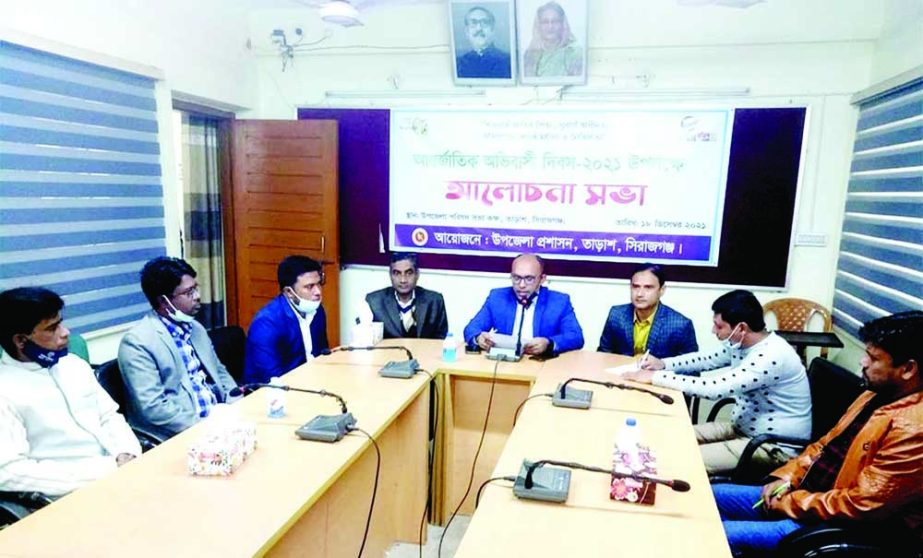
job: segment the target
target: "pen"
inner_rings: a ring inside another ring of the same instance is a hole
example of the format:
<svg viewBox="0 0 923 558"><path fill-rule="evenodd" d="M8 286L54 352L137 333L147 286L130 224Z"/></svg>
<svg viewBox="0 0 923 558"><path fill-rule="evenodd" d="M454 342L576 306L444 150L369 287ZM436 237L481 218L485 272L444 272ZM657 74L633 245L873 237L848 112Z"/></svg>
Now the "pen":
<svg viewBox="0 0 923 558"><path fill-rule="evenodd" d="M643 368L647 361L650 352L648 349L642 356L640 360L639 358L638 365L638 370L643 370Z"/></svg>
<svg viewBox="0 0 923 558"><path fill-rule="evenodd" d="M787 482L780 485L773 490L771 494L771 497L777 496L786 490L790 487L790 483ZM753 510L759 507L764 504L764 499L760 498L752 507Z"/></svg>

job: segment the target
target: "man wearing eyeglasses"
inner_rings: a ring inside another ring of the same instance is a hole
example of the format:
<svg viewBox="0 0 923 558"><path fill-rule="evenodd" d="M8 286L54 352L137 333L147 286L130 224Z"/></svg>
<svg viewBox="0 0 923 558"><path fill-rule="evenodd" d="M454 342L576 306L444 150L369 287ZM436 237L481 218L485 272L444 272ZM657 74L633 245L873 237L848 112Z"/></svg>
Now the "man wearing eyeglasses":
<svg viewBox="0 0 923 558"><path fill-rule="evenodd" d="M493 14L482 6L477 6L470 9L464 17L465 34L472 48L456 58L457 77L462 78L511 78L511 58L509 52L502 50L495 45L495 19Z"/></svg>
<svg viewBox="0 0 923 558"><path fill-rule="evenodd" d="M266 383L273 377L279 377L319 355L329 347L326 329L326 315L321 303L324 280L320 263L306 256L292 255L282 260L276 270L280 294L264 306L254 317L250 325L246 348L244 378L247 383Z"/></svg>
<svg viewBox="0 0 923 558"><path fill-rule="evenodd" d="M582 348L584 343L583 334L568 295L541 286L546 278L543 259L533 254L522 254L513 260L511 275L512 287L493 289L481 309L465 328L464 333L466 343L487 350L494 346L492 332L515 336L523 354L549 356Z"/></svg>
<svg viewBox="0 0 923 558"><path fill-rule="evenodd" d="M194 319L201 306L195 270L181 258L159 257L146 263L141 272L141 287L153 310L139 321L124 337L118 351L119 366L126 385L128 407L125 411L129 422L166 437L174 436L207 416L215 404L226 402L236 383L218 358L205 328Z"/></svg>

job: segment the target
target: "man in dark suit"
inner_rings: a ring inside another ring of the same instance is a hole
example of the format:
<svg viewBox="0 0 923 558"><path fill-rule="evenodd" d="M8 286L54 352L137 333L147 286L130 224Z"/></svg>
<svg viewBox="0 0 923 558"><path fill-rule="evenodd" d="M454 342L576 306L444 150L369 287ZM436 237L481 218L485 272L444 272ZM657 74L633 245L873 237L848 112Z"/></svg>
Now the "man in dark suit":
<svg viewBox="0 0 923 558"><path fill-rule="evenodd" d="M645 263L635 268L630 281L631 303L612 307L600 339L598 351L633 356L648 353L660 359L697 351L698 347L692 322L680 313L659 302L665 290L665 273L660 265Z"/></svg>
<svg viewBox="0 0 923 558"><path fill-rule="evenodd" d="M486 350L494 346L490 331L520 337L523 341L521 352L532 355L553 355L582 348L584 343L583 334L568 295L542 287L546 278L543 260L537 255L523 254L513 260L511 273L512 287L493 289L481 309L464 329L465 344L476 344Z"/></svg>
<svg viewBox="0 0 923 558"><path fill-rule="evenodd" d="M326 327L326 317L324 309L321 305L323 278L321 264L305 256L293 255L285 258L278 266L277 277L281 293L264 306L255 316L250 325L246 346L244 378L246 382L267 382L273 377L279 377L329 349Z"/></svg>
<svg viewBox="0 0 923 558"><path fill-rule="evenodd" d="M383 323L384 338L415 338L442 339L446 337L448 330L447 314L443 297L440 293L417 286L419 275L418 259L416 254L394 252L391 256L389 269L392 286L366 294L366 300L372 312L374 321Z"/></svg>
<svg viewBox="0 0 923 558"><path fill-rule="evenodd" d="M468 11L464 19L466 35L472 48L462 55L456 57L457 77L462 78L511 78L511 58L509 53L496 47L494 43L494 34L495 18L490 11L477 5Z"/></svg>

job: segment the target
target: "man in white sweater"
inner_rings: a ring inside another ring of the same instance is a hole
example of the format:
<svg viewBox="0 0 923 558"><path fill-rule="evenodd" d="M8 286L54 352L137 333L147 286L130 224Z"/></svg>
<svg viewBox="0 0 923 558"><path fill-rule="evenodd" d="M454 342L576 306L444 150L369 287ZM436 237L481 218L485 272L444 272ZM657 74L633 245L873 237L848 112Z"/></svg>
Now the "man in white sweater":
<svg viewBox="0 0 923 558"><path fill-rule="evenodd" d="M721 421L696 425L695 430L708 474L726 473L734 469L740 456L750 439L761 434L773 434L808 441L812 430L810 389L804 366L794 349L783 338L765 330L762 307L751 291L735 290L720 296L713 304L713 332L722 344L718 350L693 352L662 360L651 356L641 360L641 371L625 375L627 379L680 390L686 394L713 400L729 397L736 399L730 422ZM764 444L753 456L756 461L780 466L801 449L793 446Z"/></svg>
<svg viewBox="0 0 923 558"><path fill-rule="evenodd" d="M118 410L117 405L99 385L90 366L77 356L67 354L69 330L62 324L61 311L64 304L58 294L43 288L24 287L0 292L0 343L4 351L0 359L0 491L36 491L53 497L66 494L109 473L141 453L138 441Z"/></svg>

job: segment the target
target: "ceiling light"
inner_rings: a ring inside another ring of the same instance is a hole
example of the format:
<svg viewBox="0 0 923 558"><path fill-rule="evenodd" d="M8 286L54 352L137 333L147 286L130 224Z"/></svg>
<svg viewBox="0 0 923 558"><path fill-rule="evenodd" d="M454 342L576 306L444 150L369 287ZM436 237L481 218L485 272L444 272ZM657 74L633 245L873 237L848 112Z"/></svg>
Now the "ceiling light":
<svg viewBox="0 0 923 558"><path fill-rule="evenodd" d="M319 7L319 13L322 20L326 22L335 24L346 27L363 25L359 18L358 10L349 2L345 0L331 0Z"/></svg>

